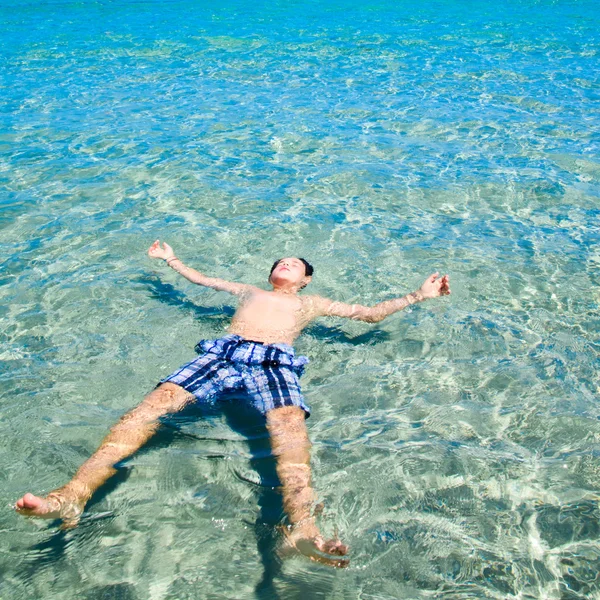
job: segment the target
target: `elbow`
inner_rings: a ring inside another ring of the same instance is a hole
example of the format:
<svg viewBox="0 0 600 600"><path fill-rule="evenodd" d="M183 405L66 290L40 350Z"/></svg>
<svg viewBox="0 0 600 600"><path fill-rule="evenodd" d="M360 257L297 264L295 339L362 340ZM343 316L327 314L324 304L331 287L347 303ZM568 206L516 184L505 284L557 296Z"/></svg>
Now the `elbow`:
<svg viewBox="0 0 600 600"><path fill-rule="evenodd" d="M360 320L369 323L377 323L383 320L384 316L371 312L367 312L357 317Z"/></svg>
<svg viewBox="0 0 600 600"><path fill-rule="evenodd" d="M368 319L367 318L367 322L372 323L378 323L384 320L384 317L382 316L373 316Z"/></svg>

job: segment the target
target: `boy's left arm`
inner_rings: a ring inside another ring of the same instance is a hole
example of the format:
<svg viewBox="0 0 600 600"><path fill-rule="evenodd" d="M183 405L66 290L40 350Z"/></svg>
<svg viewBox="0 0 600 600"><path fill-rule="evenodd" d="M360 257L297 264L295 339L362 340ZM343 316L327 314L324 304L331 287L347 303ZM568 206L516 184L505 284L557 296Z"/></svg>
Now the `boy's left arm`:
<svg viewBox="0 0 600 600"><path fill-rule="evenodd" d="M410 293L403 297L382 302L370 307L357 304L352 305L320 298L318 302L318 316L334 316L354 319L372 323L379 322L391 315L409 306L428 299L451 294L448 274L439 278L439 273L434 273L428 277L419 290Z"/></svg>

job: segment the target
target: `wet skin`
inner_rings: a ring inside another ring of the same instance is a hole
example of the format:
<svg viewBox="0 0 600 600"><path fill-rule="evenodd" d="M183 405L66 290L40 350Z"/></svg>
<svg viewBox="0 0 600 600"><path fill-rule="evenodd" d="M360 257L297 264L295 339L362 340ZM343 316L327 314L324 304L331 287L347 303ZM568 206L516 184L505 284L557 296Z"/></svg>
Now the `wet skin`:
<svg viewBox="0 0 600 600"><path fill-rule="evenodd" d="M170 267L193 283L237 295L240 304L228 331L250 340L260 341L266 344L281 343L292 344L304 327L319 316L336 316L374 323L410 305L427 299L450 294L448 275L431 274L417 292L369 307L357 304L350 305L315 296L297 295L312 279L305 275L305 265L297 258L283 258L268 278L273 290L268 291L252 286L209 277L185 265L175 256L171 247L157 240L148 251L149 257L165 260ZM15 507L19 513L28 516L63 520L63 527L72 527L76 525L89 499L102 484L116 472L114 465L132 454L144 445L157 430L159 417L180 411L195 398L181 387L171 383L164 383L152 392L136 407L127 413L114 425L97 450L80 468L67 484L42 497L28 493L18 500ZM284 507L289 525L284 530L283 552L296 551L318 562L338 567L347 567L347 547L337 539L325 540L317 527L314 514L315 500L311 483L310 446L303 409L293 406L275 408L267 414L267 427L280 481Z"/></svg>

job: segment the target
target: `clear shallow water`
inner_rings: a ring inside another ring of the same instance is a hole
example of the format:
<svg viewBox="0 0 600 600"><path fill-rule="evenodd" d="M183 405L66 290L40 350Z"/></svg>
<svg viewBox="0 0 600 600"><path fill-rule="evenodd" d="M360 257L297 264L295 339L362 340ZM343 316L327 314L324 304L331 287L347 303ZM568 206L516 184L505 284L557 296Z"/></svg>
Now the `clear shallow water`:
<svg viewBox="0 0 600 600"><path fill-rule="evenodd" d="M2 85L0 163L2 248L2 353L0 594L2 598L522 598L598 598L599 528L598 290L600 203L599 24L595 2L378 3L230 3L225 9L189 2L5 2L1 3ZM268 452L260 432L217 413L197 423L190 415L171 421L154 444L125 463L116 482L95 500L78 530L62 533L52 524L21 520L9 507L25 491L47 491L65 482L123 412L136 404L158 379L190 358L197 338L221 335L231 312L228 296L192 287L144 255L155 238L167 239L187 262L211 274L261 284L273 259L290 253L308 257L317 269L312 291L344 300L371 303L413 290L433 269L451 273L454 296L395 316L377 326L333 320L317 322L296 345L312 359L303 384L314 413L310 420L315 487L326 505L322 527L352 545L351 567L339 573L300 559L278 563L272 549L279 515Z"/></svg>

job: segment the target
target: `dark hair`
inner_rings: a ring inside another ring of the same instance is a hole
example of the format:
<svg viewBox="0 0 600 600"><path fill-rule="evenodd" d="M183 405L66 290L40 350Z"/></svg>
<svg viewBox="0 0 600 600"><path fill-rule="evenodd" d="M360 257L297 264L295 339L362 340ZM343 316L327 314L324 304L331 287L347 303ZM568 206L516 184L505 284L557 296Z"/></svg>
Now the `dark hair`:
<svg viewBox="0 0 600 600"><path fill-rule="evenodd" d="M307 261L303 258L299 258L300 261L304 264L305 268L305 276L312 276L314 272L314 269L312 265ZM270 277L275 269L278 265L283 259L277 259L279 260L275 261L270 271L270 273L269 277Z"/></svg>

